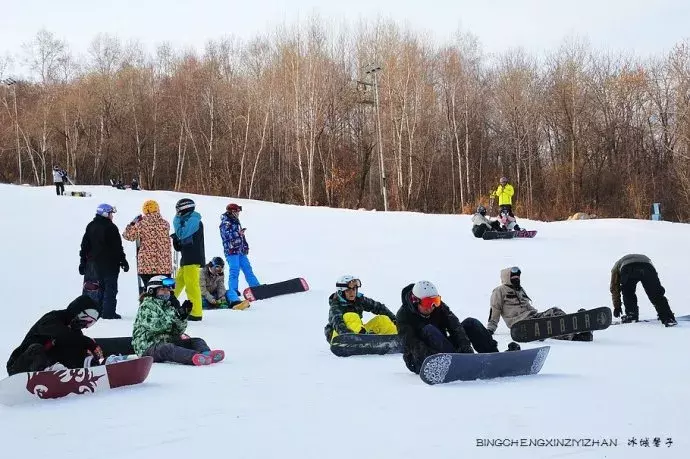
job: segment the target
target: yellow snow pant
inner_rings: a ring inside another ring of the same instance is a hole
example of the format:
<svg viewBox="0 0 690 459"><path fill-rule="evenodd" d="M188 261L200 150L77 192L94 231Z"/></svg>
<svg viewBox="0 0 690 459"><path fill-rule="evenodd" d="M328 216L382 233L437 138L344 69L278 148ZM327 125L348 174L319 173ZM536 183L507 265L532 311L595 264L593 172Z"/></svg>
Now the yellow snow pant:
<svg viewBox="0 0 690 459"><path fill-rule="evenodd" d="M382 315L377 315L364 324L358 314L351 312L343 314L343 320L346 326L354 333L360 333L361 329L365 329L367 333L383 335L393 335L398 333L396 326L389 317ZM339 334L334 329L331 339L332 339Z"/></svg>
<svg viewBox="0 0 690 459"><path fill-rule="evenodd" d="M193 306L190 315L198 318L202 318L202 299L199 281L200 271L200 265L187 265L179 268L177 272L175 281L176 285L174 293L178 300L183 290L185 290L187 298L192 302Z"/></svg>

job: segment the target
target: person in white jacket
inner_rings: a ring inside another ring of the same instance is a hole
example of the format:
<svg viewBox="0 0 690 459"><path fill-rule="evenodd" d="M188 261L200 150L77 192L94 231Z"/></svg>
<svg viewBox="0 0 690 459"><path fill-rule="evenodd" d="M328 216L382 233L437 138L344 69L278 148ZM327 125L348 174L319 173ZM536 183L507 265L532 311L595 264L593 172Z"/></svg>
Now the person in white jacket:
<svg viewBox="0 0 690 459"><path fill-rule="evenodd" d="M56 188L56 195L63 195L65 190L64 185L64 175L63 171L58 167L60 166L55 165L52 172L53 176L53 182Z"/></svg>

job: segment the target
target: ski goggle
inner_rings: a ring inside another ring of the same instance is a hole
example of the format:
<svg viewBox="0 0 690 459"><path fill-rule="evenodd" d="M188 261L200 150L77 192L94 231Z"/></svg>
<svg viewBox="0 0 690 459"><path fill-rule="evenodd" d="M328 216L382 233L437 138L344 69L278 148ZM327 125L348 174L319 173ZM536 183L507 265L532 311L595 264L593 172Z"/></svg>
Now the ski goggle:
<svg viewBox="0 0 690 459"><path fill-rule="evenodd" d="M431 313L433 310L441 305L441 296L433 296L431 297L427 297L420 299L419 306L420 312L427 314Z"/></svg>
<svg viewBox="0 0 690 459"><path fill-rule="evenodd" d="M161 281L161 286L170 289L174 289L175 287L175 280L172 278L166 278Z"/></svg>
<svg viewBox="0 0 690 459"><path fill-rule="evenodd" d="M97 310L93 309L89 309L82 311L77 314L76 318L79 324L83 328L88 328L91 326L99 319L100 315Z"/></svg>
<svg viewBox="0 0 690 459"><path fill-rule="evenodd" d="M344 288L351 290L357 289L361 287L361 281L358 279L353 279L346 283L337 283L335 287Z"/></svg>

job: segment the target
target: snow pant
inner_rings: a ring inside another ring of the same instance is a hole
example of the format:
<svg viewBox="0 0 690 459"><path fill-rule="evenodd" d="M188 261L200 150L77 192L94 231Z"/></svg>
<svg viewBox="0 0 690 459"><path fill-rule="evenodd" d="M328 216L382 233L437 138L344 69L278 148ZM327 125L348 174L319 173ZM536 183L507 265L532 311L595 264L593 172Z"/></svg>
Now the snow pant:
<svg viewBox="0 0 690 459"><path fill-rule="evenodd" d="M65 190L64 186L64 182L54 182L54 184L56 188L56 194L59 195L63 195Z"/></svg>
<svg viewBox="0 0 690 459"><path fill-rule="evenodd" d="M228 301L231 302L241 301L237 292L238 292L239 276L241 270L244 275L245 279L250 287L254 287L261 284L253 272L252 267L247 255L241 254L226 255L229 271Z"/></svg>
<svg viewBox="0 0 690 459"><path fill-rule="evenodd" d="M470 342L477 353L486 353L499 352L497 343L481 322L474 318L466 318L461 324ZM437 352L442 353L454 353L460 351L450 341L446 334L433 325L429 324L422 328L422 335L424 342Z"/></svg>
<svg viewBox="0 0 690 459"><path fill-rule="evenodd" d="M47 356L43 346L39 344L33 344L29 346L22 353L13 353L7 363L6 369L9 376L19 373L34 371L41 371L53 364L54 362L50 360Z"/></svg>
<svg viewBox="0 0 690 459"><path fill-rule="evenodd" d="M349 312L344 314L343 315L343 320L347 328L353 332L351 333L361 333L364 331L371 334L388 335L393 335L398 333L396 326L388 316L382 315L377 315L364 324L357 313ZM330 340L339 335L334 329Z"/></svg>
<svg viewBox="0 0 690 459"><path fill-rule="evenodd" d="M204 340L200 338L191 338L187 339L181 339L168 343L161 343L155 344L150 347L144 352L143 356L152 356L155 362L172 362L189 365L193 365L192 357L197 354L210 351L210 349Z"/></svg>
<svg viewBox="0 0 690 459"><path fill-rule="evenodd" d="M106 319L110 319L114 318L116 313L118 286L118 281L119 273L104 275L98 275L93 265L89 264L86 272L84 276L84 288L82 293L90 297L102 305L102 309L101 318ZM98 291L89 290L86 284L92 284L97 283L98 287Z"/></svg>
<svg viewBox="0 0 690 459"><path fill-rule="evenodd" d="M662 320L672 317L673 315L666 297L664 288L661 284L656 270L650 263L631 263L622 267L620 271L620 279L623 302L627 316L639 317L639 311L636 293L636 286L640 281L650 301L656 309L659 319Z"/></svg>
<svg viewBox="0 0 690 459"><path fill-rule="evenodd" d="M192 302L193 306L190 315L194 319L200 320L202 316L202 300L199 279L200 265L188 265L180 267L177 272L175 281L176 285L174 293L178 299L183 290L185 290L187 298Z"/></svg>
<svg viewBox="0 0 690 459"><path fill-rule="evenodd" d="M138 274L138 275L141 280L139 287L139 293L141 294L145 292L146 290L146 286L152 277L163 275L162 276L170 277L172 275L169 273L145 274Z"/></svg>
<svg viewBox="0 0 690 459"><path fill-rule="evenodd" d="M487 231L502 231L501 224L497 221L491 221L491 229L484 224L480 225L473 225L472 230L473 235L478 238L482 238L483 234Z"/></svg>

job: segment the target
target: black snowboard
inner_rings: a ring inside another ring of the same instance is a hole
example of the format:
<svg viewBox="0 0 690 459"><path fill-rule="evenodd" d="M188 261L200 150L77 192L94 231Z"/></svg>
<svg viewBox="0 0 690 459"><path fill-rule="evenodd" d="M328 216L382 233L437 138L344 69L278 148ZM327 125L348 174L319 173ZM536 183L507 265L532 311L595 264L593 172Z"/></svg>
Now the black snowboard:
<svg viewBox="0 0 690 459"><path fill-rule="evenodd" d="M106 357L110 355L130 355L135 354L132 344L132 337L113 337L111 338L93 338L100 347Z"/></svg>
<svg viewBox="0 0 690 459"><path fill-rule="evenodd" d="M682 315L684 316L680 316L676 317L676 321L680 323L681 322L686 322L690 321L690 315ZM634 323L649 323L658 322L657 318L653 319L645 319L639 320ZM623 324L620 319L615 320L611 325L631 325L629 324Z"/></svg>
<svg viewBox="0 0 690 459"><path fill-rule="evenodd" d="M305 279L301 278L296 278L272 284L264 284L254 287L247 288L242 292L245 299L251 302L271 298L277 296L308 291L309 287Z"/></svg>
<svg viewBox="0 0 690 459"><path fill-rule="evenodd" d="M345 357L357 355L380 355L398 353L403 353L403 345L398 335L353 334L345 334L336 336L331 342L330 350L333 354L340 357Z"/></svg>
<svg viewBox="0 0 690 459"><path fill-rule="evenodd" d="M612 322L612 312L610 308L606 307L600 307L584 311L558 316L523 320L515 323L511 328L511 336L514 341L521 342L528 342L565 335L573 333L579 333L589 331L604 330L610 326Z"/></svg>
<svg viewBox="0 0 690 459"><path fill-rule="evenodd" d="M515 232L509 231L487 231L482 234L482 239L486 240L507 239L511 239L515 237Z"/></svg>
<svg viewBox="0 0 690 459"><path fill-rule="evenodd" d="M550 347L546 346L527 350L477 354L443 353L430 356L425 359L419 373L420 377L425 383L432 385L457 381L471 381L479 379L489 379L504 377L531 375L539 373L548 355Z"/></svg>

